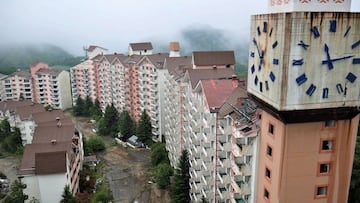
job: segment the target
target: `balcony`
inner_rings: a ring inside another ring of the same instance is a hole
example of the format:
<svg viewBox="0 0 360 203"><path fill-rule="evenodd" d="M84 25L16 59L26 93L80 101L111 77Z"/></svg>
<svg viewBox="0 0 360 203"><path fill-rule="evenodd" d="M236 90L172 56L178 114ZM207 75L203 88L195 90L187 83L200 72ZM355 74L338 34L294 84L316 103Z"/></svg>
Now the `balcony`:
<svg viewBox="0 0 360 203"><path fill-rule="evenodd" d="M218 158L218 163L221 167L222 168L230 168L231 164L231 163L230 159L224 158L226 159L222 159Z"/></svg>
<svg viewBox="0 0 360 203"><path fill-rule="evenodd" d="M251 174L251 165L249 164L241 164L240 167L240 171L242 176L250 176Z"/></svg>
<svg viewBox="0 0 360 203"><path fill-rule="evenodd" d="M246 162L246 157L244 156L240 156L242 157L235 157L235 162L238 166L240 164L245 164Z"/></svg>
<svg viewBox="0 0 360 203"><path fill-rule="evenodd" d="M243 125L237 128L236 129L234 134L235 138L246 137L252 137L257 136L259 128L253 123L254 124Z"/></svg>
<svg viewBox="0 0 360 203"><path fill-rule="evenodd" d="M225 184L225 185L229 183L230 183L230 175L226 174L228 173L219 172L218 174L217 172L217 179L219 180L220 184Z"/></svg>
<svg viewBox="0 0 360 203"><path fill-rule="evenodd" d="M221 134L219 134L218 137L218 141L221 143L227 143L228 141L227 139L227 135Z"/></svg>
<svg viewBox="0 0 360 203"><path fill-rule="evenodd" d="M225 186L222 186L217 188L217 192L219 195L220 199L224 199L224 197L228 197L229 195L229 190L228 192Z"/></svg>
<svg viewBox="0 0 360 203"><path fill-rule="evenodd" d="M247 195L251 194L251 188L249 183L245 183L244 181L240 180L237 181L233 179L232 181L231 179L231 186L233 189L235 194L242 195Z"/></svg>
<svg viewBox="0 0 360 203"><path fill-rule="evenodd" d="M241 174L240 169L236 162L233 160L231 160L231 169L234 174L234 176L240 176Z"/></svg>
<svg viewBox="0 0 360 203"><path fill-rule="evenodd" d="M235 157L247 156L251 156L252 154L252 149L253 151L252 145L245 145L233 144L232 147L232 152Z"/></svg>

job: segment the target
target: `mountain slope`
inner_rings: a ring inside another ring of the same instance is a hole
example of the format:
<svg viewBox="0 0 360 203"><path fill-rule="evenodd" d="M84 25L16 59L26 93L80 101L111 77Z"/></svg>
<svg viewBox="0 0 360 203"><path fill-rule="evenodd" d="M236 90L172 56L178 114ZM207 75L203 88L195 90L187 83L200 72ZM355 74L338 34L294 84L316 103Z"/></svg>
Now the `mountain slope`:
<svg viewBox="0 0 360 203"><path fill-rule="evenodd" d="M0 46L0 72L7 73L17 69L29 69L31 63L40 61L47 63L51 66L67 66L71 67L81 62L82 57L75 57L70 54L61 48L57 46L47 44L39 45L15 45L13 44L11 45Z"/></svg>

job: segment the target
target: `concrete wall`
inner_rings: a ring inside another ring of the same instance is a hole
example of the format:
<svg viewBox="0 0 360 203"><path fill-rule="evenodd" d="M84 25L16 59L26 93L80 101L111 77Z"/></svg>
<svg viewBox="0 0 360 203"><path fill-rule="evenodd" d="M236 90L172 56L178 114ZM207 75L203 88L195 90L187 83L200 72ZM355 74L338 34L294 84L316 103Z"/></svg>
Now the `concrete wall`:
<svg viewBox="0 0 360 203"><path fill-rule="evenodd" d="M54 174L50 175L38 175L39 189L41 191L40 198L41 202L55 202L60 202L62 193L63 193L66 184L68 184L66 177L66 174Z"/></svg>
<svg viewBox="0 0 360 203"><path fill-rule="evenodd" d="M58 85L59 90L60 102L60 108L64 110L72 107L72 98L71 94L70 77L70 73L66 71L62 71L58 76L58 81L59 87Z"/></svg>
<svg viewBox="0 0 360 203"><path fill-rule="evenodd" d="M38 181L37 176L23 176L25 177L21 179L21 182L24 184L26 184L26 188L23 191L24 194L28 195L29 198L26 201L25 199L25 203L31 202L30 201L33 197L38 200L40 200L41 197L40 194L39 182Z"/></svg>

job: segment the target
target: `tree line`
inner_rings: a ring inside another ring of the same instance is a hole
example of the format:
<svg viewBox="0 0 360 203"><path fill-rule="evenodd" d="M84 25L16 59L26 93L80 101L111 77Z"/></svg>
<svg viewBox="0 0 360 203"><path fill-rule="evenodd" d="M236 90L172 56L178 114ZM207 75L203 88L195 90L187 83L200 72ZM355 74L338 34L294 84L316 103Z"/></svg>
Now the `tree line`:
<svg viewBox="0 0 360 203"><path fill-rule="evenodd" d="M116 109L113 104L107 105L104 112L101 111L100 104L97 99L93 102L88 96L84 99L78 97L75 105L73 108L73 116L82 116L91 117L97 121L98 125L98 134L101 136L107 136L118 137L122 140L125 141L133 135L137 135L140 141L147 144L151 149L151 163L154 169L153 172L157 186L161 189L165 189L170 190L171 197L171 201L176 203L179 202L190 202L190 198L189 194L190 190L189 181L190 177L189 170L190 166L189 161L188 154L186 150L183 151L178 164L175 170L171 167L165 143L152 143L152 128L150 118L146 111L143 111L137 124L131 117L128 111L124 110L119 113ZM94 147L86 147L89 145L90 139L83 144L85 149ZM94 141L92 145L96 145L98 141Z"/></svg>
<svg viewBox="0 0 360 203"><path fill-rule="evenodd" d="M73 116L81 116L90 117L97 121L97 133L101 136L105 136L118 137L122 140L125 141L133 135L137 136L141 142L148 144L150 146L152 142L152 128L150 118L144 109L137 124L131 117L128 111L124 110L119 113L113 104L107 105L104 112L102 112L99 101L97 99L93 102L89 96L84 99L77 97L76 104L73 108Z"/></svg>
<svg viewBox="0 0 360 203"><path fill-rule="evenodd" d="M5 119L0 122L0 141L2 149L5 153L15 154L22 155L23 151L23 147L22 143L21 132L19 128L17 127L11 127L10 124L7 119Z"/></svg>
<svg viewBox="0 0 360 203"><path fill-rule="evenodd" d="M183 150L178 163L175 169L171 167L167 152L165 143L154 143L151 147L151 162L154 168L153 173L155 177L155 181L159 189L166 189L170 191L171 202L176 203L186 203L190 202L190 187L189 183L190 177L190 167L189 158L187 150Z"/></svg>

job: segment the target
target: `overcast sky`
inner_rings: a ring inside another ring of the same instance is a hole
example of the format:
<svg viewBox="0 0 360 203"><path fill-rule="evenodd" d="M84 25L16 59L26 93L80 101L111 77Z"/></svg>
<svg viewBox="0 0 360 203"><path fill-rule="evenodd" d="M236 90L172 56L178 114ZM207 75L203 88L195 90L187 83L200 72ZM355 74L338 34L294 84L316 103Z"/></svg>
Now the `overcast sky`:
<svg viewBox="0 0 360 203"><path fill-rule="evenodd" d="M123 51L127 49L128 43L157 39L172 41L179 41L179 33L190 26L208 26L228 32L233 36L238 36L236 41L247 40L249 31L250 15L260 13L265 13L267 9L267 0L167 0L61 0L57 1L47 0L0 0L0 44L11 43L48 43L58 45L73 54L78 55L82 54L82 47L94 44L107 48L111 51ZM352 0L352 11L360 11L360 0Z"/></svg>

